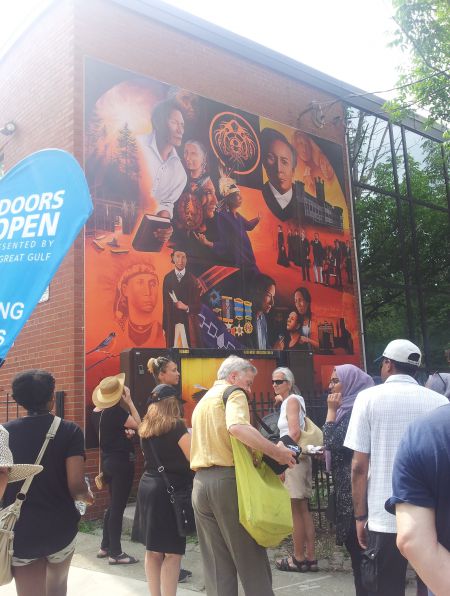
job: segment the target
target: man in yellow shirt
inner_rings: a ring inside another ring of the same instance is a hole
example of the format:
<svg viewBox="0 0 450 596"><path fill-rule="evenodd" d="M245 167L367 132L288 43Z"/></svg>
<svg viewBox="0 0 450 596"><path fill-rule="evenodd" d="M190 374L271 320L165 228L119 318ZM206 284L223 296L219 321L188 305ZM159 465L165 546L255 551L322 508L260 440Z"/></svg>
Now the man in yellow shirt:
<svg viewBox="0 0 450 596"><path fill-rule="evenodd" d="M271 571L266 550L255 542L239 522L239 516L235 473L230 434L251 448L261 451L281 464L296 465L293 453L280 442L277 446L263 437L250 423L250 414L245 391L250 391L257 370L249 361L235 356L229 356L218 369L217 380L196 406L192 419L191 468L196 471L193 492L193 505L204 570L206 593L210 596L238 596L238 574L246 595L273 596ZM225 389L231 385L241 387L244 391L235 391L229 396L225 407L222 399Z"/></svg>

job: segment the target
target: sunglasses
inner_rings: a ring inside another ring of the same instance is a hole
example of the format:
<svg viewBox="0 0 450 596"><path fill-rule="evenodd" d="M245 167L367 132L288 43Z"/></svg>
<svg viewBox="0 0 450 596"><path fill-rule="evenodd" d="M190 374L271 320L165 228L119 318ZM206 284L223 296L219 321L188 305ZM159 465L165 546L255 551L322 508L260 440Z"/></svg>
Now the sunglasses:
<svg viewBox="0 0 450 596"><path fill-rule="evenodd" d="M272 379L272 384L279 385L280 385L286 382L286 380L284 380Z"/></svg>

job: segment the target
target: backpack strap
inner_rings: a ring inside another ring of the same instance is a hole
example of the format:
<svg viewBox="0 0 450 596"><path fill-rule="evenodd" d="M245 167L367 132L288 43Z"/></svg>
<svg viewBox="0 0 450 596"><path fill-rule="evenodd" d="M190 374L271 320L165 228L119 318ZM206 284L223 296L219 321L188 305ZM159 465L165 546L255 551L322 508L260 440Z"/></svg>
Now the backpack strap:
<svg viewBox="0 0 450 596"><path fill-rule="evenodd" d="M225 409L226 407L227 401L231 394L238 390L243 392L246 396L248 400L248 397L247 392L242 388L238 386L234 385L232 385L227 387L224 391L222 398L224 405Z"/></svg>
<svg viewBox="0 0 450 596"><path fill-rule="evenodd" d="M61 418L55 415L52 423L46 435L44 442L38 455L35 462L35 465L39 465L44 455L50 441L54 439L55 436L61 422ZM26 498L26 495L35 476L31 476L26 479L23 484L16 498L15 504L18 508L19 513L22 504Z"/></svg>
<svg viewBox="0 0 450 596"><path fill-rule="evenodd" d="M269 427L259 415L256 410L255 404L253 400L251 402L252 411L255 418L260 427L264 429L264 431L270 435L274 434L273 433L273 430Z"/></svg>

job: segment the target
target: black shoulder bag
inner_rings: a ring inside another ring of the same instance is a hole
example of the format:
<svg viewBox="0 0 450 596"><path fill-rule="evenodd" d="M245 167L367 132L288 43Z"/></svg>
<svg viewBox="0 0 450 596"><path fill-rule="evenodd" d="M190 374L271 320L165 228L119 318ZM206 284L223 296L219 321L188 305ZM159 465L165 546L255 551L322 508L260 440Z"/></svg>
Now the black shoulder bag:
<svg viewBox="0 0 450 596"><path fill-rule="evenodd" d="M196 532L194 513L192 505L192 484L181 488L175 489L171 483L157 454L151 438L150 437L149 442L152 453L157 466L157 470L161 475L165 483L170 502L172 504L175 515L178 533L181 537L185 537Z"/></svg>
<svg viewBox="0 0 450 596"><path fill-rule="evenodd" d="M291 449L298 463L298 459L301 454L301 449L289 435L280 436L277 424L275 429L270 427L261 419L257 413L253 401L252 403L252 408L254 416L260 427L260 431L263 436L275 444L281 441L289 448ZM280 475L289 467L286 465L282 465L264 453L263 457L263 461L272 469L275 474ZM246 394L245 390L237 386L231 386L226 388L223 394L223 401L225 407L229 396L235 391L238 390L242 391ZM278 422L279 413L272 413L277 414L276 421ZM261 432L263 430L266 432Z"/></svg>

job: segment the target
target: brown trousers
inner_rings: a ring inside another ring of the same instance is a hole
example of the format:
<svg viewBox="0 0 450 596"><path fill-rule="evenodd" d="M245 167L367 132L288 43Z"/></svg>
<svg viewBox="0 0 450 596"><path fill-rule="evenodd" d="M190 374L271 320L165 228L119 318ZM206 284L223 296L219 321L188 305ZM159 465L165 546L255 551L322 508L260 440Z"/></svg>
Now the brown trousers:
<svg viewBox="0 0 450 596"><path fill-rule="evenodd" d="M195 477L192 497L198 536L204 571L205 583L207 596L238 596L238 574L246 596L274 596L272 588L272 575L266 549L256 543L239 522L239 516L235 472L234 467L215 467L198 470Z"/></svg>

